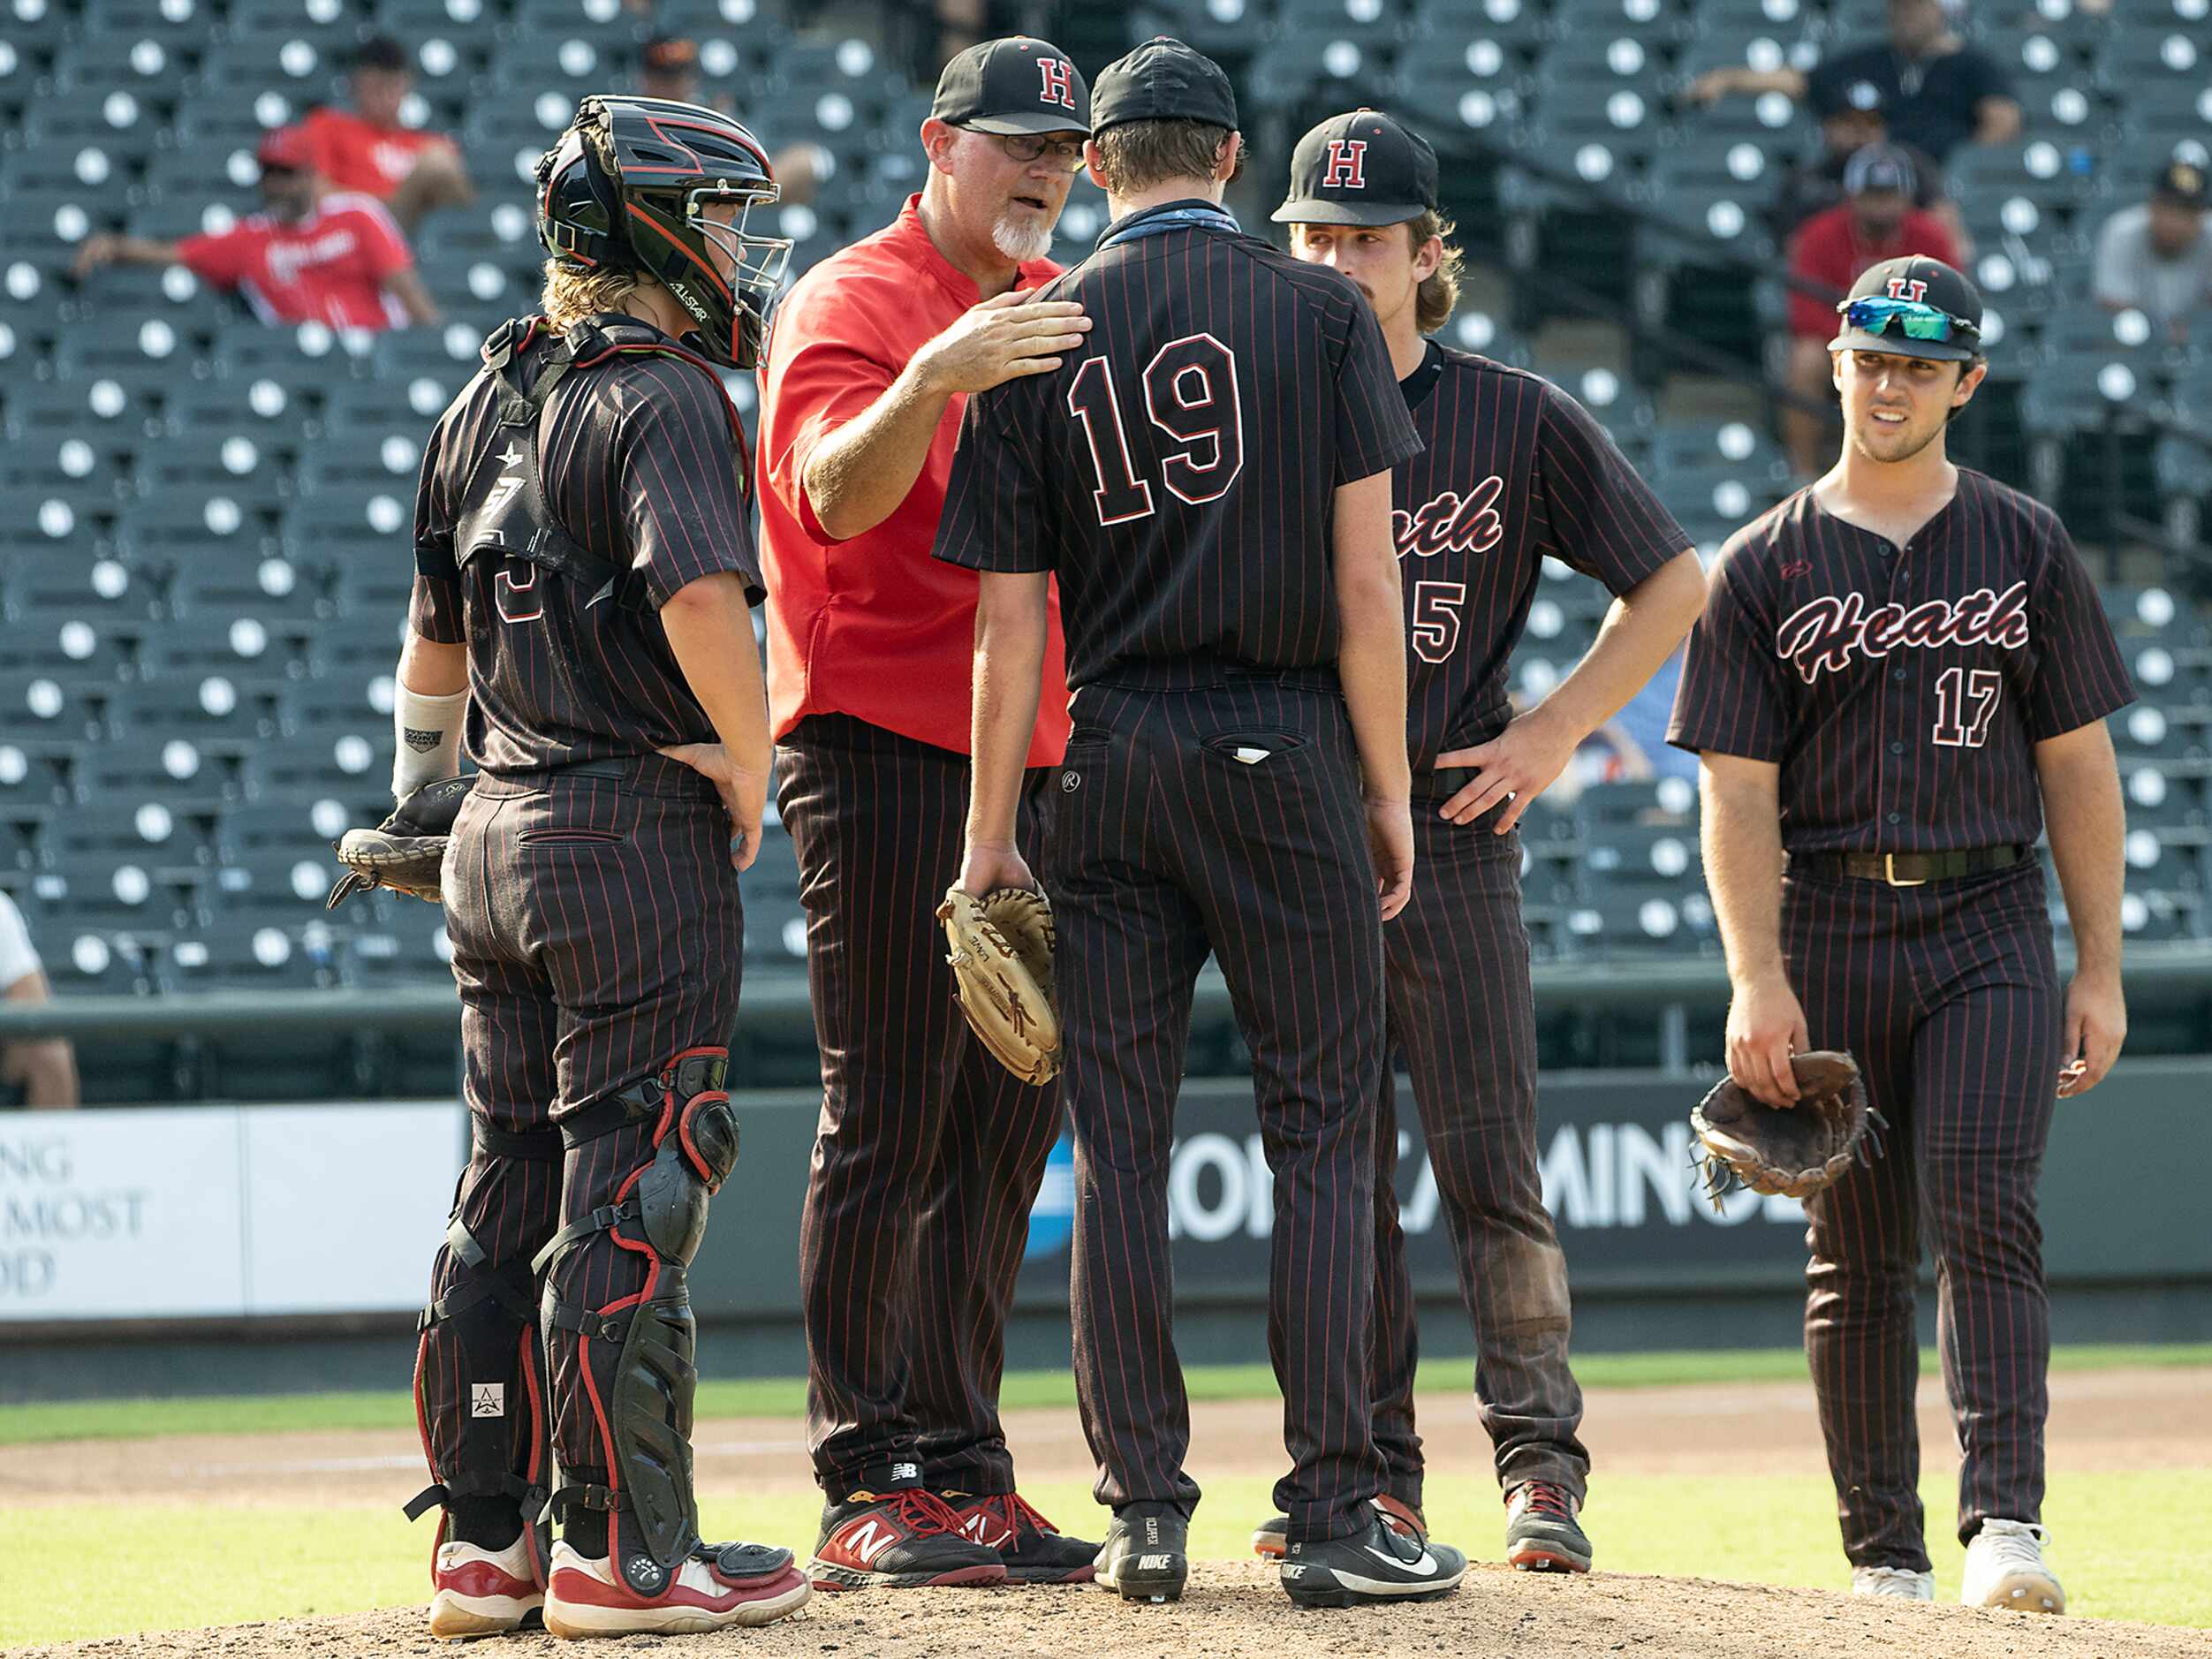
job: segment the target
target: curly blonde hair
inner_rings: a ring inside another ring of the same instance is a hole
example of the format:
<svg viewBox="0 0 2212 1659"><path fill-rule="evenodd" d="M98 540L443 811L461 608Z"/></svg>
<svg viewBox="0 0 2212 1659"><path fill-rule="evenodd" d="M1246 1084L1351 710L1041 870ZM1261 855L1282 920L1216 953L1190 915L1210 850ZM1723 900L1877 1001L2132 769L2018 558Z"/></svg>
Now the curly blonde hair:
<svg viewBox="0 0 2212 1659"><path fill-rule="evenodd" d="M1432 209L1406 223L1411 246L1415 254L1433 237L1443 240L1443 254L1437 269L1420 283L1416 297L1417 328L1423 336L1436 333L1449 321L1456 307L1464 267L1464 254L1453 239L1457 227L1451 219Z"/></svg>
<svg viewBox="0 0 2212 1659"><path fill-rule="evenodd" d="M602 313L626 311L626 302L646 280L636 271L610 268L586 269L563 259L549 259L545 263L541 307L551 326L564 331L576 322Z"/></svg>

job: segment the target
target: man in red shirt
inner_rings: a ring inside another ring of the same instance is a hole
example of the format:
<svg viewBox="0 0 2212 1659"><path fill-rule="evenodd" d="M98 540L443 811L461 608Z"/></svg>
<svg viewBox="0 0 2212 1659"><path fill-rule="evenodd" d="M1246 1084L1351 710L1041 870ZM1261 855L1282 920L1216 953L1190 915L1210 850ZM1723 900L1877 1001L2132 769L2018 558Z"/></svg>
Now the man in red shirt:
<svg viewBox="0 0 2212 1659"><path fill-rule="evenodd" d="M1957 267L1963 261L1952 233L1937 216L1913 206L1918 182L1909 156L1894 145L1869 144L1854 152L1844 170L1844 201L1806 220L1789 246L1792 276L1830 291L1820 297L1794 290L1790 298L1792 343L1787 383L1800 398L1825 405L1834 398L1829 340L1834 330L1836 304L1867 269L1893 258L1922 254ZM1804 480L1823 473L1834 444L1829 435L1830 422L1807 407L1785 407L1783 416L1784 433L1794 471Z"/></svg>
<svg viewBox="0 0 2212 1659"><path fill-rule="evenodd" d="M405 48L388 36L375 36L362 42L352 57L349 84L354 108L350 111L322 106L311 110L300 123L319 170L338 189L363 193L383 201L398 223L410 233L432 209L471 202L475 193L456 147L449 138L402 125L401 110L413 87L413 71Z"/></svg>
<svg viewBox="0 0 2212 1659"><path fill-rule="evenodd" d="M978 578L930 557L966 396L1057 366L1088 326L1076 305L1024 299L1060 271L1046 256L1088 129L1088 88L1066 56L1041 40L987 42L948 63L920 135L930 169L923 189L887 228L815 265L780 304L761 370L760 464L771 722L778 741L777 800L799 861L825 1097L802 1220L800 1269L809 1346L809 1442L827 1504L810 1575L821 1589L1089 1579L1095 1546L1064 1537L1019 1498L996 1407L1004 1321L1045 1162L1061 1124L1056 1091L1021 1084L967 1036L931 913L960 870ZM1026 816L1033 828L1069 731L1056 612L1028 763Z"/></svg>
<svg viewBox="0 0 2212 1659"><path fill-rule="evenodd" d="M307 143L297 127L270 133L256 150L264 212L248 216L226 231L193 235L174 242L103 233L88 236L80 246L74 269L80 278L103 264L184 265L205 282L239 293L263 322L289 325L314 320L338 328L378 330L438 321L438 312L417 274L405 239L383 204L368 195L331 191L312 163Z"/></svg>

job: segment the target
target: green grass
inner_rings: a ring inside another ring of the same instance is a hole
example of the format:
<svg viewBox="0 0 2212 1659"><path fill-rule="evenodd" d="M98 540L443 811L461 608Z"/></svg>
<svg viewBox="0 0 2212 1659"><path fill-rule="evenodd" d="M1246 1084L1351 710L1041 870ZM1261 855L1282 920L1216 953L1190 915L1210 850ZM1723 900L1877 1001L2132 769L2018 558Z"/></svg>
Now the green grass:
<svg viewBox="0 0 2212 1659"><path fill-rule="evenodd" d="M134 1438L172 1434L227 1434L407 1428L413 1423L412 1398L405 1390L310 1394L106 1400L0 1406L0 1445L60 1440ZM1574 1368L1585 1387L1602 1388L1799 1380L1807 1375L1803 1354L1793 1349L1577 1355ZM803 1379L703 1381L695 1407L700 1417L800 1417L805 1407ZM2083 1370L2130 1367L2212 1365L2212 1344L2153 1345L2071 1345L2054 1351L2054 1370ZM1192 1367L1186 1375L1190 1396L1198 1400L1271 1398L1277 1393L1272 1371L1263 1365ZM1001 1402L1006 1408L1074 1406L1073 1382L1065 1371L1015 1371L1005 1376ZM1472 1362L1465 1358L1434 1358L1422 1367L1421 1387L1454 1390L1468 1385ZM1922 1352L1923 1371L1933 1374L1937 1358L1932 1349Z"/></svg>
<svg viewBox="0 0 2212 1659"><path fill-rule="evenodd" d="M226 1623L341 1613L424 1601L432 1522L413 1527L385 1508L233 1507L213 1518L203 1505L68 1504L0 1511L0 1554L11 1590L0 1600L0 1643L76 1639ZM1837 1588L1848 1581L1837 1542L1831 1488L1822 1477L1600 1476L1585 1515L1602 1569ZM2201 1539L2212 1534L2212 1471L2053 1477L2045 1513L2054 1534L2053 1557L2079 1615L2212 1627L2212 1582L2135 1546L2140 1538ZM1259 1478L1209 1481L1201 1464L1194 1471L1208 1493L1193 1523L1193 1554L1204 1558L1246 1558L1247 1530L1270 1510L1268 1482ZM811 1542L817 1512L811 1496L798 1492L743 1504L711 1490L701 1496L709 1537L750 1536L803 1548ZM1437 1534L1493 1561L1499 1554L1500 1511L1494 1489L1437 1486L1428 1491L1428 1511ZM1956 1597L1962 1552L1947 1531L1953 1497L1943 1478L1924 1486L1940 1595ZM1096 1535L1101 1514L1080 1483L1057 1482L1030 1488L1029 1495L1071 1531ZM67 1587L44 1598L22 1588L39 1585Z"/></svg>

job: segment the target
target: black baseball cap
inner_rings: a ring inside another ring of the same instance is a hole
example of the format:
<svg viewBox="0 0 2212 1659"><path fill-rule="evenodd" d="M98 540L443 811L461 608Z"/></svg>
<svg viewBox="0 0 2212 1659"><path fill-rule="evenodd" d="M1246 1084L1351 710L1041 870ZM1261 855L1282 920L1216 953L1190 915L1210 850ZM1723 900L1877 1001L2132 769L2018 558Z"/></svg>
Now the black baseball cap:
<svg viewBox="0 0 2212 1659"><path fill-rule="evenodd" d="M1967 361L1980 354L1980 328L1983 314L1982 299L1973 284L1958 270L1938 260L1924 256L1906 256L1877 263L1859 277L1838 308L1844 322L1828 348L1831 351L1859 350L1949 361ZM1901 301L1925 306L1951 318L1953 325L1949 339L1915 338L1896 322L1879 330L1854 324L1849 314L1852 302L1867 299Z"/></svg>
<svg viewBox="0 0 2212 1659"><path fill-rule="evenodd" d="M1086 80L1065 53L1049 42L1034 37L1015 36L979 43L954 56L941 72L930 113L933 117L957 127L994 134L1012 135L1090 130L1091 100Z"/></svg>
<svg viewBox="0 0 2212 1659"><path fill-rule="evenodd" d="M1851 196L1876 192L1894 193L1911 198L1917 193L1917 176L1909 155L1898 147L1884 143L1869 143L1852 152L1845 164L1842 182L1845 193Z"/></svg>
<svg viewBox="0 0 2212 1659"><path fill-rule="evenodd" d="M1433 148L1424 139L1390 117L1367 108L1323 120L1299 139L1292 157L1290 193L1271 216L1273 222L1377 226L1405 223L1438 208L1438 163Z"/></svg>
<svg viewBox="0 0 2212 1659"><path fill-rule="evenodd" d="M1186 119L1236 131L1239 120L1233 87L1218 64L1178 40L1156 35L1102 70L1091 109L1093 135L1120 124L1149 119Z"/></svg>
<svg viewBox="0 0 2212 1659"><path fill-rule="evenodd" d="M2207 206L2208 194L2206 172L2201 168L2188 162L2174 161L2162 170L2154 187L2154 198L2180 207L2201 209Z"/></svg>

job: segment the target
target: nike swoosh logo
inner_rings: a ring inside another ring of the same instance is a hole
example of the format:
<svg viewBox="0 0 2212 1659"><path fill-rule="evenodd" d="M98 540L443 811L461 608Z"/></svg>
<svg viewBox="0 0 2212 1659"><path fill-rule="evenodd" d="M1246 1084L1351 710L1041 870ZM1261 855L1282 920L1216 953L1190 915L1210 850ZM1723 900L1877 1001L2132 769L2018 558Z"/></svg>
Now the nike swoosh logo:
<svg viewBox="0 0 2212 1659"><path fill-rule="evenodd" d="M1432 1554L1424 1549L1417 1560L1407 1562L1388 1551L1367 1546L1367 1553L1393 1567L1419 1574L1436 1573L1438 1570L1438 1564Z"/></svg>

